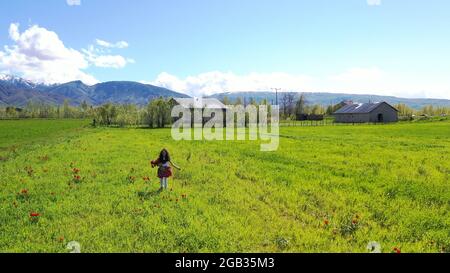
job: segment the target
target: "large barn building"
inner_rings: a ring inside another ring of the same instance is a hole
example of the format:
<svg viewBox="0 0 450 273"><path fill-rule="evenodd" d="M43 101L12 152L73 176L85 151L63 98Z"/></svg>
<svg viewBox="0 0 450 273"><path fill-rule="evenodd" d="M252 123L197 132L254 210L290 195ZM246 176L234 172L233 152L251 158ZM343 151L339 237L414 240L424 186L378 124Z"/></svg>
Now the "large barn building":
<svg viewBox="0 0 450 273"><path fill-rule="evenodd" d="M385 102L380 102L378 103L356 103L348 104L344 106L338 110L333 114L337 123L383 123L398 122L398 110L389 104Z"/></svg>
<svg viewBox="0 0 450 273"><path fill-rule="evenodd" d="M199 109L204 113L205 109L208 109L214 112L218 111L222 111L223 117L223 126L226 127L226 114L227 106L218 100L214 98L172 98L169 102L172 107L176 105L180 105L182 107L186 109L190 109L192 111L195 109ZM203 118L203 124L204 124L212 118ZM179 118L175 118L174 121L178 119ZM194 122L194 120L191 121ZM193 127L193 122L192 125Z"/></svg>

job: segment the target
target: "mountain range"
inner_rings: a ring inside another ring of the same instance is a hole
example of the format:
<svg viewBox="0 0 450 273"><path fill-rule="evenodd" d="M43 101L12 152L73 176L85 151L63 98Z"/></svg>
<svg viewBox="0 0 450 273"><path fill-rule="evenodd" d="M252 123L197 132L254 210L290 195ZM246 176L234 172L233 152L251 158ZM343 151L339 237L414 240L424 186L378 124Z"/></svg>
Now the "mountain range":
<svg viewBox="0 0 450 273"><path fill-rule="evenodd" d="M11 106L22 107L31 101L39 103L58 105L63 104L66 99L73 105L79 105L84 101L92 105L99 105L108 102L125 104L125 103L141 105L145 105L153 99L160 97L180 97L184 98L189 96L168 89L142 83L125 81L116 81L100 83L92 86L87 85L80 81L75 81L62 84L44 85L46 84L37 84L19 77L0 75L0 106Z"/></svg>
<svg viewBox="0 0 450 273"><path fill-rule="evenodd" d="M89 104L94 105L99 105L108 102L124 104L127 103L141 105L145 105L153 99L160 97L168 98L173 97L188 98L188 95L180 93L164 88L142 83L127 81L114 81L101 83L91 86L87 85L80 81L76 81L60 84L55 84L49 85L36 83L14 76L0 74L0 106L11 106L22 107L31 101L45 104L60 105L67 99L73 105L78 105L85 101ZM372 102L385 101L393 105L403 103L413 108L418 109L428 105L450 107L450 100L442 99L419 99L401 98L389 96L347 94L343 93L312 93L304 92L305 96L308 103L324 105L335 104L345 100L351 100L357 102ZM266 98L271 103L275 103L276 97L275 92L230 92L228 93L217 93L208 97L220 99L227 97L230 101L234 101L239 98L243 101L249 102L252 98L258 102ZM278 93L278 100L280 104L284 93ZM298 97L301 93L291 93Z"/></svg>

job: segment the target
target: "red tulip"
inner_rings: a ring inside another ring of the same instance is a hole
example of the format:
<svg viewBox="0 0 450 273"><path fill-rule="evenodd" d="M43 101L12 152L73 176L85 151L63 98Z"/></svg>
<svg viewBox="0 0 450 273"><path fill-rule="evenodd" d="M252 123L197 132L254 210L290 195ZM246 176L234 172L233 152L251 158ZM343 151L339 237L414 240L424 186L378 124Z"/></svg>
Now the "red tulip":
<svg viewBox="0 0 450 273"><path fill-rule="evenodd" d="M401 250L398 248L396 247L393 249L395 253L400 254L401 254Z"/></svg>
<svg viewBox="0 0 450 273"><path fill-rule="evenodd" d="M41 215L38 213L30 213L30 217L38 217Z"/></svg>

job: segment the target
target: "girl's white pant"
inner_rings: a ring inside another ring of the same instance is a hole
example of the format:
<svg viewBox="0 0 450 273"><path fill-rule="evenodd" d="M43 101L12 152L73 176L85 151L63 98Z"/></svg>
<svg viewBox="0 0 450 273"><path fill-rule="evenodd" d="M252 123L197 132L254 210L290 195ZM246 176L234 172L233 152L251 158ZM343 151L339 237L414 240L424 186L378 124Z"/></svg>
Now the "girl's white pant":
<svg viewBox="0 0 450 273"><path fill-rule="evenodd" d="M162 178L160 178L161 189L162 188L167 189L168 187L168 178L166 177Z"/></svg>

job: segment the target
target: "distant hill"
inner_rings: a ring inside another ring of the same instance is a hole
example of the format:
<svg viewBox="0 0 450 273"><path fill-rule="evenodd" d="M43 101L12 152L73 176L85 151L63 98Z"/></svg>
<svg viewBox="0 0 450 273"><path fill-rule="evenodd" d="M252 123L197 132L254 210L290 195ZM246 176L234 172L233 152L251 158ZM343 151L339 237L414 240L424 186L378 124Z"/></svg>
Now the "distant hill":
<svg viewBox="0 0 450 273"><path fill-rule="evenodd" d="M100 83L92 86L89 86L80 81L76 81L62 84L48 85L34 83L17 77L11 76L0 75L0 105L6 106L7 105L22 107L31 101L49 104L59 105L63 103L65 99L68 99L72 105L78 105L84 101L93 105L99 105L107 102L120 103L128 103L132 104L145 105L150 101L159 97L190 97L186 95L171 90L151 85L134 82L121 81Z"/></svg>
<svg viewBox="0 0 450 273"><path fill-rule="evenodd" d="M62 84L47 85L34 83L18 77L0 74L0 106L10 106L23 107L30 101L56 105L61 105L67 98L72 105L78 105L85 101L92 105L99 105L107 102L118 103L122 104L127 103L141 105L145 105L153 99L160 97L168 98L173 97L187 98L189 96L168 89L142 83L126 81L114 81L101 83L91 86L87 85L80 81L75 81ZM390 96L362 95L330 93L309 93L304 93L309 104L319 104L323 105L336 104L344 100L352 100L356 102L370 102L385 101L391 104L403 103L413 108L418 109L426 105L443 106L450 106L450 100L440 99L417 99L399 98ZM234 92L230 93L221 93L215 94L209 97L223 99L226 95L232 102L239 98L248 102L252 98L259 102L266 98L269 102L275 103L275 92ZM279 103L283 94L279 93ZM293 93L297 96L301 93Z"/></svg>
<svg viewBox="0 0 450 273"><path fill-rule="evenodd" d="M450 107L450 100L442 99L417 99L401 98L390 96L368 95L362 95L339 93L314 93L304 92L306 99L309 104L316 104L325 105L336 104L344 100L351 100L355 102L376 102L385 101L393 105L403 103L415 109L419 109L426 105L441 106L445 106ZM231 92L229 93L221 93L215 94L209 97L216 98L222 100L225 96L232 101L234 101L240 97L243 102L244 98L248 103L252 98L258 102L266 98L270 103L275 103L276 97L275 92ZM279 103L284 93L279 93L278 95ZM297 97L302 93L294 93Z"/></svg>
<svg viewBox="0 0 450 273"><path fill-rule="evenodd" d="M178 97L185 98L190 97L184 94L178 93L168 89L140 83L134 82L127 82L107 82L98 84L94 86L94 90L92 94L93 99L98 102L108 101L116 103L123 103L146 104L151 100L160 97Z"/></svg>
<svg viewBox="0 0 450 273"><path fill-rule="evenodd" d="M94 88L90 86L86 85L80 81L75 81L68 83L57 85L44 91L43 93L47 94L52 97L59 97L58 103L63 103L64 99L68 99L72 105L73 104L78 105L85 101L90 104L97 104L97 102L91 98ZM62 102L61 101L62 98Z"/></svg>

